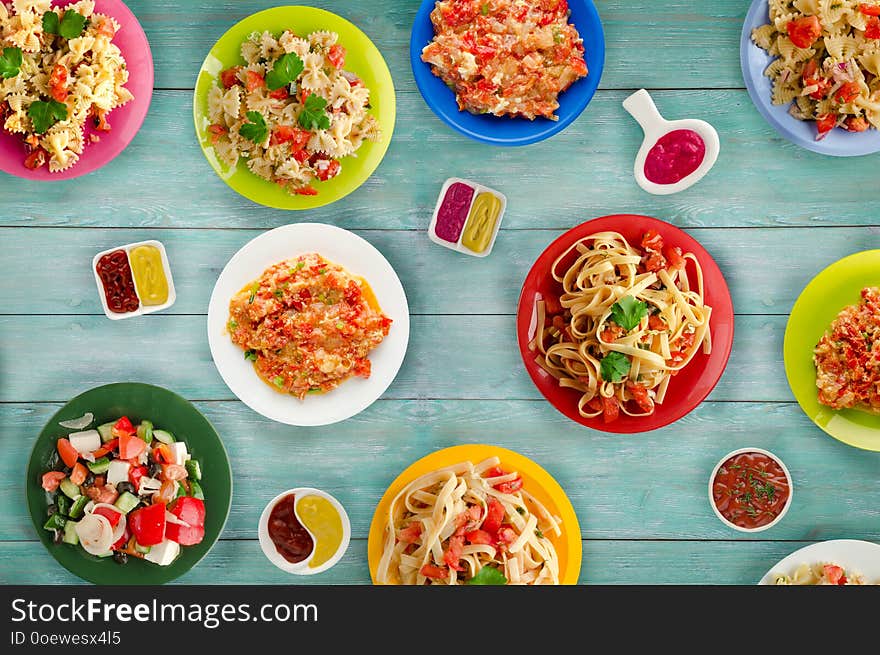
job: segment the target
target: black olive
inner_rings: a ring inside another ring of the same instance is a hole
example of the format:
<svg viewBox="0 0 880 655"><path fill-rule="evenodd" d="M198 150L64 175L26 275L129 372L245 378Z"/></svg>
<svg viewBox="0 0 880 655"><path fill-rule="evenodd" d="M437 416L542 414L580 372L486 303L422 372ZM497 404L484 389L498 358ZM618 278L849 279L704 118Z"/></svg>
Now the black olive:
<svg viewBox="0 0 880 655"><path fill-rule="evenodd" d="M61 470L64 474L69 476L72 471L71 467L69 467L65 465Z"/></svg>
<svg viewBox="0 0 880 655"><path fill-rule="evenodd" d="M155 462L152 462L149 468L149 473L150 477L156 477L161 471L161 465Z"/></svg>
<svg viewBox="0 0 880 655"><path fill-rule="evenodd" d="M86 486L91 486L94 484L95 478L95 474L90 471L87 475L84 481L83 485Z"/></svg>
<svg viewBox="0 0 880 655"><path fill-rule="evenodd" d="M47 506L47 517L51 517L53 515L58 512L58 508L57 504L53 503Z"/></svg>
<svg viewBox="0 0 880 655"><path fill-rule="evenodd" d="M113 555L113 559L119 564L126 564L128 560L128 555L121 551L115 551Z"/></svg>
<svg viewBox="0 0 880 655"><path fill-rule="evenodd" d="M58 544L62 543L63 538L63 534L62 530L54 530L53 533L53 543Z"/></svg>
<svg viewBox="0 0 880 655"><path fill-rule="evenodd" d="M137 496L137 490L131 482L125 481L120 481L116 486L116 491L120 494L127 492Z"/></svg>

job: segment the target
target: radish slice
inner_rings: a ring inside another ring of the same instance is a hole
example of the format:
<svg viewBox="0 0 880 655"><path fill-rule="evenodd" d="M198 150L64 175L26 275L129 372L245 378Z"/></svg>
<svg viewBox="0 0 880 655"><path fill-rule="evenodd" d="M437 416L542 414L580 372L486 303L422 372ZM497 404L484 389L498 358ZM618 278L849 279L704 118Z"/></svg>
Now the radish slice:
<svg viewBox="0 0 880 655"><path fill-rule="evenodd" d="M94 421L94 416L91 412L87 412L81 418L58 422L59 425L65 428L80 430L88 427Z"/></svg>
<svg viewBox="0 0 880 655"><path fill-rule="evenodd" d="M114 543L113 538L113 530L108 520L104 516L93 514L86 514L76 525L75 530L81 544L86 551L93 555L100 555L106 553Z"/></svg>

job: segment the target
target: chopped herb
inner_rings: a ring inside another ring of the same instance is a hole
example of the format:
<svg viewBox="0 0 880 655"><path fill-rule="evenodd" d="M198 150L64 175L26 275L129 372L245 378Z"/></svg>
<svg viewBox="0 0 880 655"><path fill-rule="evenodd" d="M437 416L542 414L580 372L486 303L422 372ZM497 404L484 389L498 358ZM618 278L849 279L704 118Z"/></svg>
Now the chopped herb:
<svg viewBox="0 0 880 655"><path fill-rule="evenodd" d="M516 506L516 511L521 515L525 515L526 511L525 508L518 506L517 508Z"/></svg>
<svg viewBox="0 0 880 655"><path fill-rule="evenodd" d="M340 321L339 320L336 324L336 328L340 330L344 328L344 323Z"/></svg>
<svg viewBox="0 0 880 655"><path fill-rule="evenodd" d="M544 538L543 532L539 529L538 530L536 527L535 532L536 537L540 538Z"/></svg>
<svg viewBox="0 0 880 655"><path fill-rule="evenodd" d="M555 44L561 44L563 41L563 37L559 29L554 27L553 32L553 39Z"/></svg>
<svg viewBox="0 0 880 655"><path fill-rule="evenodd" d="M46 12L43 17L42 23L43 31L49 34L57 34L69 40L79 37L82 33L85 27L86 21L86 17L68 9L60 19L56 12Z"/></svg>
<svg viewBox="0 0 880 655"><path fill-rule="evenodd" d="M621 353L613 351L605 356L601 361L600 366L600 372L603 380L611 382L620 382L629 372L631 364L629 359Z"/></svg>
<svg viewBox="0 0 880 655"><path fill-rule="evenodd" d="M276 61L271 71L267 74L265 79L268 89L272 90L276 90L296 81L298 77L302 72L304 68L304 64L301 58L295 53L286 53Z"/></svg>
<svg viewBox="0 0 880 655"><path fill-rule="evenodd" d="M481 4L481 14L484 16L488 15L489 11L489 6L488 2Z"/></svg>
<svg viewBox="0 0 880 655"><path fill-rule="evenodd" d="M277 299L281 299L283 296L283 291L280 289L274 289L273 294Z"/></svg>
<svg viewBox="0 0 880 655"><path fill-rule="evenodd" d="M274 384L279 387L282 387L284 384L284 378L281 376L276 376L273 380L273 384Z"/></svg>
<svg viewBox="0 0 880 655"><path fill-rule="evenodd" d="M330 125L329 118L325 111L327 101L322 97L315 94L310 94L305 100L303 108L298 119L299 124L304 128L311 131L324 130L329 129Z"/></svg>
<svg viewBox="0 0 880 655"><path fill-rule="evenodd" d="M248 302L249 305L253 303L255 299L257 291L259 287L256 283L251 289L251 291Z"/></svg>
<svg viewBox="0 0 880 655"><path fill-rule="evenodd" d="M53 99L47 102L41 101L33 101L28 108L28 115L31 119L33 124L34 130L37 134L43 134L58 121L67 119L68 115L68 111L66 105Z"/></svg>
<svg viewBox="0 0 880 655"><path fill-rule="evenodd" d="M304 268L305 264L302 260L297 263L296 270L300 270Z"/></svg>
<svg viewBox="0 0 880 655"><path fill-rule="evenodd" d="M258 111L247 111L246 116L250 122L244 124L240 127L239 131L240 135L256 144L262 144L268 136L268 127L264 118Z"/></svg>
<svg viewBox="0 0 880 655"><path fill-rule="evenodd" d="M326 268L322 268L318 270L318 274L322 275L326 274L327 270Z"/></svg>
<svg viewBox="0 0 880 655"><path fill-rule="evenodd" d="M465 583L469 585L506 585L508 581L502 572L497 568L493 566L484 566L477 574Z"/></svg>
<svg viewBox="0 0 880 655"><path fill-rule="evenodd" d="M245 359L251 361L256 361L257 359L257 355L256 350L252 349L245 351L244 356Z"/></svg>
<svg viewBox="0 0 880 655"><path fill-rule="evenodd" d="M23 59L21 49L16 47L5 47L0 58L0 75L5 79L9 79L15 77L19 74Z"/></svg>
<svg viewBox="0 0 880 655"><path fill-rule="evenodd" d="M753 518L757 516L758 512L756 508L755 508L751 505L749 505L746 509L746 513L751 517Z"/></svg>
<svg viewBox="0 0 880 655"><path fill-rule="evenodd" d="M626 296L619 301L613 304L611 308L611 316L615 323L626 330L629 331L635 328L648 313L647 303L637 300L631 296Z"/></svg>
<svg viewBox="0 0 880 655"><path fill-rule="evenodd" d="M227 326L230 331L234 331L238 328L238 324L236 321L233 320L229 321L228 326Z"/></svg>

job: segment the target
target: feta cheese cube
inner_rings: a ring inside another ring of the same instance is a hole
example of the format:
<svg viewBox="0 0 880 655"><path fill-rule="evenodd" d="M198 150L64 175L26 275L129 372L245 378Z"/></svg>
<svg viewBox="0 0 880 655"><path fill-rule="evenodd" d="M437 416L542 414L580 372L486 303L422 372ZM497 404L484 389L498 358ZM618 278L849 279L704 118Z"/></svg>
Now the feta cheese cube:
<svg viewBox="0 0 880 655"><path fill-rule="evenodd" d="M70 434L68 438L72 446L82 455L96 451L101 447L101 440L100 435L97 430L87 430L89 431L78 432Z"/></svg>
<svg viewBox="0 0 880 655"><path fill-rule="evenodd" d="M115 487L119 482L128 481L128 476L130 468L130 464L128 462L119 460L113 460L109 465L106 476L106 483Z"/></svg>
<svg viewBox="0 0 880 655"><path fill-rule="evenodd" d="M169 565L175 560L178 555L181 547L175 542L165 539L160 543L151 547L150 551L145 554L144 558L149 561L161 566L165 566Z"/></svg>
<svg viewBox="0 0 880 655"><path fill-rule="evenodd" d="M175 442L169 445L174 459L174 463L181 466L184 466L187 459L187 451L186 444L182 442Z"/></svg>

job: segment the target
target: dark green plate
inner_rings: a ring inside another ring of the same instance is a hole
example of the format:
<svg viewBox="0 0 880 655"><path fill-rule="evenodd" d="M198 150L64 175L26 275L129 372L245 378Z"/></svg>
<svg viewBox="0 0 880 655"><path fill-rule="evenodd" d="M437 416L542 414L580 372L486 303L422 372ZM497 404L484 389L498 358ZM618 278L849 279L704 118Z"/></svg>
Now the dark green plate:
<svg viewBox="0 0 880 655"><path fill-rule="evenodd" d="M83 579L97 584L116 585L162 584L177 578L191 569L207 554L221 533L228 516L232 495L232 476L227 454L217 432L207 419L187 400L163 388L140 383L115 383L92 389L74 398L55 414L41 432L34 445L27 469L26 494L30 513L37 535L53 557L68 570ZM111 558L99 558L89 554L79 546L52 543L52 533L42 528L46 519L47 495L41 486L41 475L49 469L48 462L56 446L57 439L75 431L60 426L59 422L78 418L91 411L96 418L90 429L125 415L135 424L143 419L150 419L156 427L170 431L187 445L188 451L201 463L206 510L205 537L200 544L181 548L180 556L168 567L130 557L127 564L119 565Z"/></svg>

